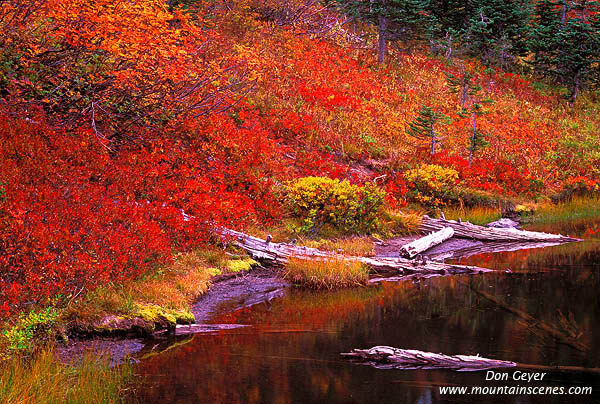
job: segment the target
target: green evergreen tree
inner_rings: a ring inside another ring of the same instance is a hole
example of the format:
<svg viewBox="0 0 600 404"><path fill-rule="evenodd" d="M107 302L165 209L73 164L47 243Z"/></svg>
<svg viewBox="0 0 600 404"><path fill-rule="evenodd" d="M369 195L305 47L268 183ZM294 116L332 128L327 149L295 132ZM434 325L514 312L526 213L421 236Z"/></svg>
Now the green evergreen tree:
<svg viewBox="0 0 600 404"><path fill-rule="evenodd" d="M561 8L556 0L539 0L536 4L534 17L528 33L528 42L527 40L528 49L532 52L534 57L532 63L537 73L544 74L549 70L551 62L550 54L556 45L555 41L561 24Z"/></svg>
<svg viewBox="0 0 600 404"><path fill-rule="evenodd" d="M524 55L527 49L525 39L532 6L528 0L471 0L466 2L457 0L431 0L427 12L430 17L431 25L428 30L431 42L438 41L447 50L447 54L452 54L452 50L447 47L452 37L452 47L456 50L460 47L462 52L480 56L486 64L495 63L503 67L506 62L511 60L516 56Z"/></svg>
<svg viewBox="0 0 600 404"><path fill-rule="evenodd" d="M446 78L446 82L450 92L453 93L460 94L460 103L462 112L465 112L467 103L470 97L474 96L481 90L481 86L474 82L474 78L473 73L463 68L459 77L449 72L444 72Z"/></svg>
<svg viewBox="0 0 600 404"><path fill-rule="evenodd" d="M431 155L435 154L436 145L441 143L439 134L436 130L436 125L443 119L448 118L443 114L439 113L432 108L423 104L417 116L413 121L409 123L409 127L406 132L409 135L419 140L427 140L431 145Z"/></svg>
<svg viewBox="0 0 600 404"><path fill-rule="evenodd" d="M470 168L472 160L475 153L479 150L488 146L489 144L486 139L488 135L480 130L477 126L477 117L484 113L480 104L475 103L473 104L472 113L473 114L472 121L473 123L469 146L469 155L468 164Z"/></svg>
<svg viewBox="0 0 600 404"><path fill-rule="evenodd" d="M564 1L543 0L536 8L536 18L530 29L528 42L530 50L535 54L532 63L536 71L545 76L553 78L567 87L569 92L568 97L571 103L575 102L581 90L587 86L598 86L600 55L600 19L598 15L600 8L598 2L585 0L567 5ZM569 8L571 12L567 15Z"/></svg>
<svg viewBox="0 0 600 404"><path fill-rule="evenodd" d="M430 0L325 0L325 4L336 9L350 17L367 22L378 27L378 62L384 63L388 39L392 39L407 40L412 39L421 34L427 18L425 11Z"/></svg>

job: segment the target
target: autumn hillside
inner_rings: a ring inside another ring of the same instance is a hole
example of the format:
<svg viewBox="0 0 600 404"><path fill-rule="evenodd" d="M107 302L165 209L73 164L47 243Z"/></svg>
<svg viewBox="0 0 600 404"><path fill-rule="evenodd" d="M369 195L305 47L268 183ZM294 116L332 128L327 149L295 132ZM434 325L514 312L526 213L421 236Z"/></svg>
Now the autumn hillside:
<svg viewBox="0 0 600 404"><path fill-rule="evenodd" d="M51 301L60 304L102 283L136 277L172 259L173 252L193 249L210 241L210 227L219 222L235 227L278 223L285 214L285 185L292 179L310 176L340 177L358 185L376 179L394 209L416 201L431 209L447 202L424 195L415 199L415 178L407 174L425 163L456 171L455 185L465 193L483 192L487 198L504 197L531 199L552 196L565 190L597 188L600 180L600 105L595 91L584 92L573 106L563 99L564 88L549 81L488 66L475 57L451 60L430 54L425 45L390 45L385 64L377 64L375 29L366 23L346 24L342 15L315 2L242 1L190 1L169 8L164 1L64 0L2 1L0 18L0 315L15 313L32 304ZM411 135L410 126L425 105L440 114L435 154L427 141ZM467 70L480 91L468 102L482 104L475 113L465 113L459 95L448 84L448 75L463 76ZM470 149L474 115L486 141ZM194 217L186 221L181 210ZM460 195L447 203L459 203Z"/></svg>

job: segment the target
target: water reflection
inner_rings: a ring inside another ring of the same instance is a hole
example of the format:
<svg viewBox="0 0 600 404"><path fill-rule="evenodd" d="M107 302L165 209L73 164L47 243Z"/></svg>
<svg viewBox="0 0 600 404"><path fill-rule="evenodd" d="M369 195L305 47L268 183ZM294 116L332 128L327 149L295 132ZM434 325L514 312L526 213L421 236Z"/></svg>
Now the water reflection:
<svg viewBox="0 0 600 404"><path fill-rule="evenodd" d="M501 382L485 381L485 373L460 373L449 371L423 371L379 370L349 363L338 356L340 352L377 345L385 345L451 354L480 354L487 357L534 364L600 367L600 308L598 296L600 261L600 243L595 240L560 246L472 256L467 263L498 269L510 268L514 272L426 279L399 283L384 283L375 287L324 293L292 291L270 303L242 309L216 317L211 322L247 324L251 327L221 332L216 335L198 335L176 348L142 361L138 369L148 382L138 393L142 402L279 403L440 403L444 402L493 403L597 402L600 395L600 377L587 374L551 374L535 385L593 386L597 393L593 396L440 396L438 386L517 385L515 381ZM590 351L582 352L533 327L521 317L475 292L473 288L483 291L503 303L565 333L573 332ZM571 236L588 230L569 230Z"/></svg>

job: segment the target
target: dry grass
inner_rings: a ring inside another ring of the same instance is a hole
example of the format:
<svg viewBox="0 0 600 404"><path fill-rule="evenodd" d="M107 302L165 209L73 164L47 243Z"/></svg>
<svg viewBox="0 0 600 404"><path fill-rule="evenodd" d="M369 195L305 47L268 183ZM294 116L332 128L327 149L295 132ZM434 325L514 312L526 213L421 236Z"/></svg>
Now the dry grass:
<svg viewBox="0 0 600 404"><path fill-rule="evenodd" d="M157 270L146 276L139 279L118 284L111 283L94 291L66 308L62 317L66 319L76 319L80 321L92 321L100 316L108 313L131 314L135 315L139 308L149 305L159 306L165 309L182 312L188 311L191 304L207 291L212 276L220 273L220 269L211 266L211 262L218 262L224 265L227 261L222 251L199 251L178 255L173 264Z"/></svg>
<svg viewBox="0 0 600 404"><path fill-rule="evenodd" d="M491 222L500 219L502 215L500 208L487 207L483 206L478 206L470 208L450 207L443 209L446 219L451 220L455 220L459 218L464 221L479 225L483 225Z"/></svg>
<svg viewBox="0 0 600 404"><path fill-rule="evenodd" d="M8 404L82 403L116 403L125 402L124 397L133 380L133 373L130 365L111 366L110 360L106 357L86 354L81 362L76 365L69 365L60 363L52 347L47 347L36 352L32 358L28 359L16 356L9 360L0 363L0 402Z"/></svg>
<svg viewBox="0 0 600 404"><path fill-rule="evenodd" d="M294 230L300 226L300 221L295 218L284 218L281 222L274 225L268 225L266 226L261 224L251 225L246 231L247 234L264 239L270 234L273 238L273 242L288 242L297 237Z"/></svg>
<svg viewBox="0 0 600 404"><path fill-rule="evenodd" d="M360 262L345 260L327 259L314 259L310 260L295 258L291 258L288 263L285 270L284 277L297 285L308 288L317 289L331 289L366 285L369 275L369 268Z"/></svg>
<svg viewBox="0 0 600 404"><path fill-rule="evenodd" d="M421 211L404 211L406 212L391 210L384 211L380 220L381 224L380 225L382 236L387 238L415 233L419 228L424 213Z"/></svg>
<svg viewBox="0 0 600 404"><path fill-rule="evenodd" d="M375 255L375 251L373 242L370 236L363 236L361 237L357 236L342 239L311 241L304 243L307 247L317 248L323 250L341 253L349 255L370 257Z"/></svg>

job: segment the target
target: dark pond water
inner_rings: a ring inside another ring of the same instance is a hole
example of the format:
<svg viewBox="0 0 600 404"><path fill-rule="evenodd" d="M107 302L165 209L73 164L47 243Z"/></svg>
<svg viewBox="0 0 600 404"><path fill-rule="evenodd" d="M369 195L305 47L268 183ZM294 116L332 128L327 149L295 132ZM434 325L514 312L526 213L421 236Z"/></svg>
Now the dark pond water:
<svg viewBox="0 0 600 404"><path fill-rule="evenodd" d="M542 382L486 381L486 372L458 372L447 370L381 370L343 360L338 354L354 349L383 345L450 354L473 354L531 364L600 367L600 260L599 223L567 228L547 227L543 230L583 235L589 241L552 247L473 256L468 259L469 264L503 270L508 267L514 272L440 278L384 284L375 287L323 293L290 290L271 301L213 317L211 323L245 323L248 327L178 339L165 351L141 361L136 370L146 379L145 387L137 392L141 402L150 403L527 403L600 403L600 374L580 373L548 373ZM440 395L439 386L524 386L593 387L592 395ZM579 349L553 337L538 327L532 327L501 305L524 312L580 344ZM495 302L476 293L472 288L486 292Z"/></svg>

